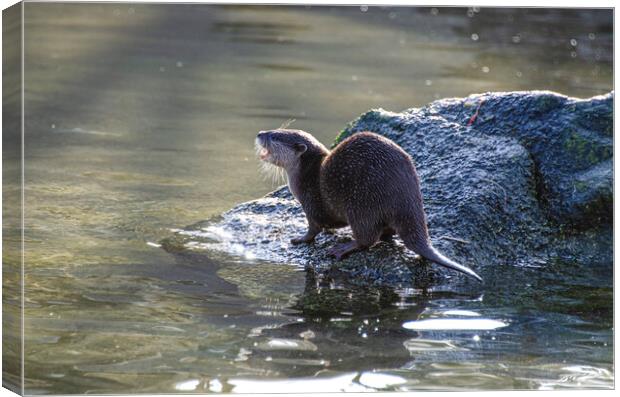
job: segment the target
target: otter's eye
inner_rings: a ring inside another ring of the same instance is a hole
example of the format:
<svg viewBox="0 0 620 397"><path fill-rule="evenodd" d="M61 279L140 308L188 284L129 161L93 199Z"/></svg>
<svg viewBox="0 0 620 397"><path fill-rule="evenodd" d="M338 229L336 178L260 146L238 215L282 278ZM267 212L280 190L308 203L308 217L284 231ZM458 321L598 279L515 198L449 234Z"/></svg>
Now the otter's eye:
<svg viewBox="0 0 620 397"><path fill-rule="evenodd" d="M294 148L297 153L300 154L304 153L307 149L307 147L305 144L301 143L297 143L293 145Z"/></svg>

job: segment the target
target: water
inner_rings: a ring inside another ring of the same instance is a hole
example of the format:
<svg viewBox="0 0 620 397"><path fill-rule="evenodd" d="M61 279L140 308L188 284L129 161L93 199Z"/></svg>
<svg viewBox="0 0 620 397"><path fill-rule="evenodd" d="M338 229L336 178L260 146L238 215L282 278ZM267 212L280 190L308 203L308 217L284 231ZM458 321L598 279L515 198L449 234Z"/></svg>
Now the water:
<svg viewBox="0 0 620 397"><path fill-rule="evenodd" d="M298 268L266 263L241 263L219 255L169 254L156 245L174 229L206 219L239 203L265 194L274 187L260 178L252 144L256 132L295 118L294 127L310 131L329 144L346 123L370 108L379 107L396 111L442 98L487 91L548 89L583 98L612 90L612 11L477 9L204 6L196 5L64 4L27 3L25 14L26 247L25 370L26 393L228 392L613 388L613 300L611 263L595 268L584 278L569 277L571 264L559 264L545 272L517 267L488 274L486 286L475 292L359 289L330 280L318 280ZM10 250L4 257L5 301L19 292L14 268L20 253ZM14 215L5 212L5 245L20 238ZM528 289L511 290L511 280L531 278ZM16 192L17 187L5 181L5 191ZM7 176L17 169L4 165ZM16 202L5 199L6 209ZM14 364L6 357L5 369Z"/></svg>

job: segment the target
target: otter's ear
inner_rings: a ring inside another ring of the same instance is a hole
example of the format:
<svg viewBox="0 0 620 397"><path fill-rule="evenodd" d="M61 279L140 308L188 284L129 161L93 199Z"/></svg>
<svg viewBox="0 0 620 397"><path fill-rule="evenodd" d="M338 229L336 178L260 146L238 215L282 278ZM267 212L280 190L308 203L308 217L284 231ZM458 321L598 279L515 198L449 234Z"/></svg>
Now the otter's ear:
<svg viewBox="0 0 620 397"><path fill-rule="evenodd" d="M300 155L307 151L307 145L306 145L302 143L296 143L295 145L294 143L294 148L298 156L299 155Z"/></svg>

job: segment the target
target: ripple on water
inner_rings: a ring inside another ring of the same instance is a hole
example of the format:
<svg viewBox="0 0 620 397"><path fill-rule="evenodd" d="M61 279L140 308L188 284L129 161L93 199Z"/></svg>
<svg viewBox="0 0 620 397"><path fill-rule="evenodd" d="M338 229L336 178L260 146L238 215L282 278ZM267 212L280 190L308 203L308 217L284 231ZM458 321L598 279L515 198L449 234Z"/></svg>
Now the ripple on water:
<svg viewBox="0 0 620 397"><path fill-rule="evenodd" d="M318 349L316 345L309 341L305 340L285 339L275 338L268 341L258 343L256 347L257 349L267 351L283 350L306 351L315 351Z"/></svg>
<svg viewBox="0 0 620 397"><path fill-rule="evenodd" d="M479 319L443 318L441 319L432 319L409 321L404 323L403 327L410 330L435 330L439 331L444 330L493 330L507 326L508 324L501 321L489 319Z"/></svg>
<svg viewBox="0 0 620 397"><path fill-rule="evenodd" d="M330 365L330 361L319 359L298 359L276 358L271 358L269 361L272 363L290 366L316 366L325 367Z"/></svg>
<svg viewBox="0 0 620 397"><path fill-rule="evenodd" d="M357 372L343 374L329 377L325 376L322 377L281 379L277 380L245 379L242 378L229 380L228 383L233 386L232 392L239 393L250 393L254 394L261 393L323 393L346 392L359 392L372 391L372 389L354 382L355 378L359 375Z"/></svg>
<svg viewBox="0 0 620 397"><path fill-rule="evenodd" d="M560 364L549 364L531 368L532 372L538 375L527 380L538 384L538 389L543 390L570 389L590 389L594 388L601 389L611 389L614 385L614 377L613 372L603 368L585 365L576 365L568 366Z"/></svg>
<svg viewBox="0 0 620 397"><path fill-rule="evenodd" d="M445 340L441 340L421 339L414 338L406 340L403 344L404 346L410 353L426 352L449 351L468 351L469 349L460 347L455 345L452 341Z"/></svg>
<svg viewBox="0 0 620 397"><path fill-rule="evenodd" d="M514 381L508 376L499 375L482 372L480 370L476 371L472 371L472 369L466 367L461 369L455 369L451 371L444 370L435 372L429 372L426 376L427 379L432 379L434 378L441 379L441 382L429 382L425 388L439 390L447 390L480 389L482 390L514 388Z"/></svg>

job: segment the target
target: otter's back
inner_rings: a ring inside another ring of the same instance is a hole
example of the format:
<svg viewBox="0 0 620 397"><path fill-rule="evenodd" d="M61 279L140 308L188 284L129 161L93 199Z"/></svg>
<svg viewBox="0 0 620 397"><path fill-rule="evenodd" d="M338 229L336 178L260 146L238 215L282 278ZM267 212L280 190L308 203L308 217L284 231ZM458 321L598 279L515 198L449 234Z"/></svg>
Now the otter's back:
<svg viewBox="0 0 620 397"><path fill-rule="evenodd" d="M417 200L421 203L421 198L417 173L409 155L391 140L376 134L368 132L361 132L346 139L337 146L324 161L321 173L321 190L324 198L332 210L346 217L352 211L358 210L365 211L369 209L380 209L383 213L377 214L380 218L387 219L398 215L400 210Z"/></svg>

